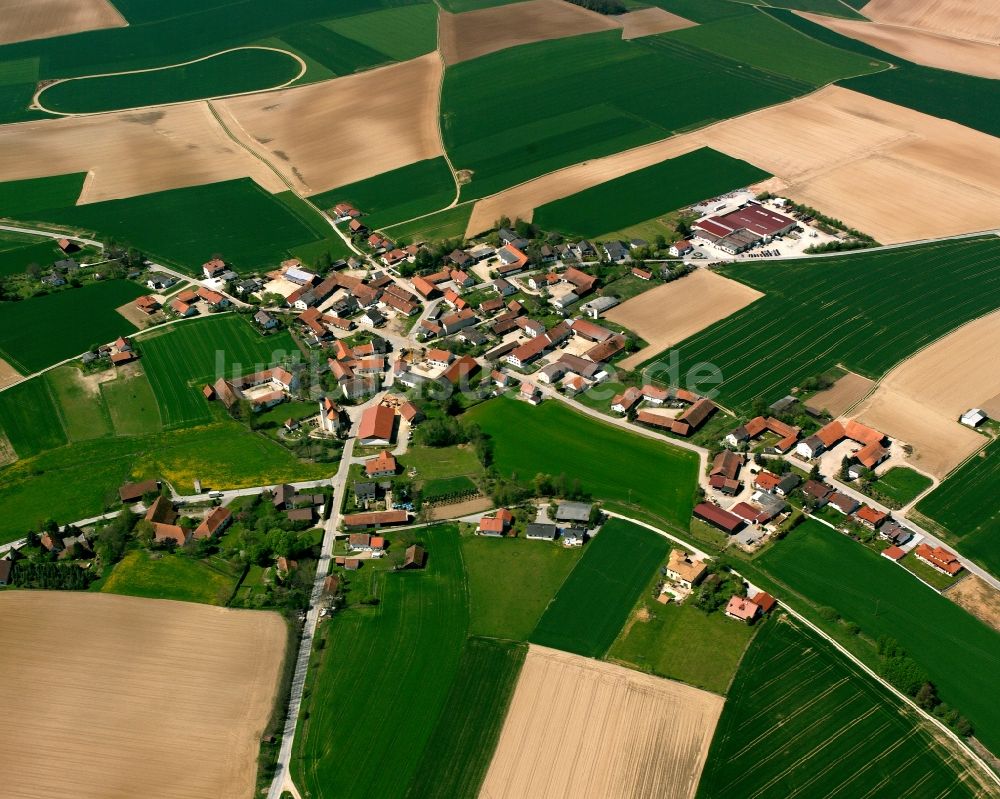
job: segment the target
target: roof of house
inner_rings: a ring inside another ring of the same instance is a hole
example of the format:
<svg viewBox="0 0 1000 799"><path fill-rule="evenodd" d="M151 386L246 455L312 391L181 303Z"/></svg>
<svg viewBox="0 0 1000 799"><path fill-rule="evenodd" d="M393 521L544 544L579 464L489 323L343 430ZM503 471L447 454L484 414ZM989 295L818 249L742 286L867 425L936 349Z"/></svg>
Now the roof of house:
<svg viewBox="0 0 1000 799"><path fill-rule="evenodd" d="M882 523L888 516L888 514L873 508L865 504L854 513L855 517L862 521L869 523L876 526Z"/></svg>
<svg viewBox="0 0 1000 799"><path fill-rule="evenodd" d="M212 509L209 513L194 531L194 538L202 538L214 535L232 517L232 513L228 508L222 507L217 507Z"/></svg>
<svg viewBox="0 0 1000 799"><path fill-rule="evenodd" d="M367 474L371 475L389 472L395 472L397 468L397 462L393 455L387 450L382 450L378 455L365 461L365 469Z"/></svg>
<svg viewBox="0 0 1000 799"><path fill-rule="evenodd" d="M830 487L821 482L813 480L809 480L803 485L803 490L805 493L818 499L823 499L829 496L832 491Z"/></svg>
<svg viewBox="0 0 1000 799"><path fill-rule="evenodd" d="M470 356L465 355L460 357L451 363L449 367L440 375L439 380L444 380L454 385L458 384L461 380L470 375L475 373L479 368L479 364Z"/></svg>
<svg viewBox="0 0 1000 799"><path fill-rule="evenodd" d="M914 554L952 575L957 574L963 567L955 554L944 548L939 546L932 547L925 543L921 543L914 549Z"/></svg>
<svg viewBox="0 0 1000 799"><path fill-rule="evenodd" d="M768 593L764 591L760 591L753 596L752 600L754 604L758 605L762 614L768 613L776 604L776 599Z"/></svg>
<svg viewBox="0 0 1000 799"><path fill-rule="evenodd" d="M859 505L858 501L847 495L836 491L828 497L829 503L833 505L845 513L852 513Z"/></svg>
<svg viewBox="0 0 1000 799"><path fill-rule="evenodd" d="M693 558L687 553L679 549L671 549L667 566L668 570L679 575L681 579L691 582L695 582L704 574L706 567L703 561Z"/></svg>
<svg viewBox="0 0 1000 799"><path fill-rule="evenodd" d="M754 602L746 598L735 595L733 595L727 605L725 612L730 615L743 620L750 620L754 619L760 610L759 606Z"/></svg>
<svg viewBox="0 0 1000 799"><path fill-rule="evenodd" d="M144 494L157 491L159 490L159 482L154 479L144 481L124 484L119 489L119 495L122 502L133 502L141 499Z"/></svg>
<svg viewBox="0 0 1000 799"><path fill-rule="evenodd" d="M893 545L888 547L881 552L882 556L894 561L897 561L906 555L906 551L897 546Z"/></svg>
<svg viewBox="0 0 1000 799"><path fill-rule="evenodd" d="M407 511L402 510L390 510L351 514L347 514L343 518L344 525L350 527L359 527L370 526L378 524L394 524L405 523L408 519Z"/></svg>
<svg viewBox="0 0 1000 799"><path fill-rule="evenodd" d="M731 532L737 530L743 523L743 519L711 503L702 502L695 506L693 510L695 516L711 523L727 531Z"/></svg>
<svg viewBox="0 0 1000 799"><path fill-rule="evenodd" d="M610 338L614 335L613 331L582 318L574 320L571 324L573 332L595 342L603 342Z"/></svg>
<svg viewBox="0 0 1000 799"><path fill-rule="evenodd" d="M717 454L713 461L712 469L709 475L720 475L734 480L743 464L743 455L729 450L724 450Z"/></svg>
<svg viewBox="0 0 1000 799"><path fill-rule="evenodd" d="M187 531L177 525L170 523L152 522L155 541L160 541L173 540L179 545L183 545L187 539Z"/></svg>
<svg viewBox="0 0 1000 799"><path fill-rule="evenodd" d="M170 499L161 495L156 498L145 514L145 520L156 523L173 524L178 515L174 508Z"/></svg>
<svg viewBox="0 0 1000 799"><path fill-rule="evenodd" d="M362 415L358 432L358 439L367 439L371 438L389 440L392 435L395 415L393 409L384 405L376 405L365 410Z"/></svg>
<svg viewBox="0 0 1000 799"><path fill-rule="evenodd" d="M572 501L565 501L558 504L556 512L556 519L559 521L589 521L590 515L592 508L592 504Z"/></svg>
<svg viewBox="0 0 1000 799"><path fill-rule="evenodd" d="M489 516L485 516L480 519L479 526L479 530L490 532L496 532L503 533L506 527L505 523L502 519Z"/></svg>

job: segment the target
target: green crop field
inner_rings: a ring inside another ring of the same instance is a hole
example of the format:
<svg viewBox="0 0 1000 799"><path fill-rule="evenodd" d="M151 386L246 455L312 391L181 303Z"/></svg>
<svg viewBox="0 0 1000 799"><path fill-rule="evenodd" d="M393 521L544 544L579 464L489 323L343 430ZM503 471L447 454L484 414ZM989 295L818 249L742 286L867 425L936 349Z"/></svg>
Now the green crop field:
<svg viewBox="0 0 1000 799"><path fill-rule="evenodd" d="M40 377L19 383L0 392L0 426L18 456L23 459L66 444L67 437L60 419L48 382Z"/></svg>
<svg viewBox="0 0 1000 799"><path fill-rule="evenodd" d="M368 13L334 19L321 23L324 27L346 38L364 45L382 53L390 59L405 61L433 51L437 45L437 6L431 2L393 7Z"/></svg>
<svg viewBox="0 0 1000 799"><path fill-rule="evenodd" d="M879 477L874 487L879 495L887 497L898 507L905 506L931 486L933 482L930 478L912 469L905 467L892 467Z"/></svg>
<svg viewBox="0 0 1000 799"><path fill-rule="evenodd" d="M855 9L851 7L850 0L843 1L839 0L746 0L755 5L771 6L805 11L814 13L859 20L867 19ZM867 0L855 1L859 8L864 5Z"/></svg>
<svg viewBox="0 0 1000 799"><path fill-rule="evenodd" d="M150 553L143 550L134 550L127 553L104 580L100 590L105 593L223 605L227 602L235 589L240 573L238 569L222 559L199 560L184 554Z"/></svg>
<svg viewBox="0 0 1000 799"><path fill-rule="evenodd" d="M788 261L779 270L764 262L750 262L725 267L720 272L764 292L766 296L676 346L682 375L697 364L711 363L720 370L719 398L729 408L748 408L757 397L769 402L785 395L803 379L826 372L837 364L876 379L899 361L966 322L1000 307L1000 239L992 237L949 241L871 252L858 251L849 255ZM908 292L901 298L898 285L905 279ZM657 381L656 370L649 370L646 378ZM941 274L946 271L950 279L942 282Z"/></svg>
<svg viewBox="0 0 1000 799"><path fill-rule="evenodd" d="M768 13L818 41L874 59L893 63L896 68L874 74L842 80L840 84L846 88L980 130L994 136L1000 135L1000 117L995 110L1000 104L1000 81L916 64L825 28L800 17L789 11L770 9Z"/></svg>
<svg viewBox="0 0 1000 799"><path fill-rule="evenodd" d="M470 219L474 204L470 202L433 213L421 218L386 227L384 232L399 243L408 243L428 241L438 241L452 239L463 239Z"/></svg>
<svg viewBox="0 0 1000 799"><path fill-rule="evenodd" d="M286 53L268 49L248 48L227 51L187 64L158 68L152 71L136 72L73 79L47 87L38 97L40 105L49 110L64 113L90 113L181 102L250 92L284 85L296 78L302 69L300 63Z"/></svg>
<svg viewBox="0 0 1000 799"><path fill-rule="evenodd" d="M39 239L32 237L34 243L20 242L15 243L4 241L5 235L0 240L0 278L17 274L23 274L29 265L36 264L44 269L63 257L52 239Z"/></svg>
<svg viewBox="0 0 1000 799"><path fill-rule="evenodd" d="M653 599L650 592L644 592L636 607L636 612L608 653L609 660L660 676L679 680L716 693L725 694L747 646L753 635L754 629L744 624L737 624L720 610L709 614L695 607L691 599L680 605L673 602L663 605Z"/></svg>
<svg viewBox="0 0 1000 799"><path fill-rule="evenodd" d="M556 477L562 474L598 499L609 501L612 508L637 517L650 516L662 524L686 530L690 521L698 462L694 454L662 442L627 432L575 412L558 401L547 401L536 407L512 398L502 397L476 406L466 414L494 440L496 469L506 476L515 476L521 483L530 483L539 472Z"/></svg>
<svg viewBox="0 0 1000 799"><path fill-rule="evenodd" d="M468 577L470 609L470 634L516 641L527 640L547 606L578 562L582 553L581 548L569 548L521 538L507 538L501 539L470 535L462 538L462 552ZM503 580L497 580L498 572L503 574Z"/></svg>
<svg viewBox="0 0 1000 799"><path fill-rule="evenodd" d="M403 222L448 206L456 195L455 182L444 158L439 157L422 161L387 172L371 178L311 196L309 200L319 209L326 210L343 201L352 203L365 214L364 223L373 229Z"/></svg>
<svg viewBox="0 0 1000 799"><path fill-rule="evenodd" d="M459 538L453 526L445 525L418 531L428 553L426 570L376 573L378 606L341 610L316 633L326 644L317 652L291 765L297 784L312 797L403 797L419 771L446 765L425 763L422 756L430 741L439 739L438 724L455 682L468 627L468 612ZM349 579L369 579L363 570ZM349 753L350 767L345 769L345 753ZM475 691L472 685L459 690Z"/></svg>
<svg viewBox="0 0 1000 799"><path fill-rule="evenodd" d="M75 442L111 435L112 427L110 415L95 386L87 386L82 378L80 369L73 365L65 365L45 373L41 378L48 384L66 435L70 442Z"/></svg>
<svg viewBox="0 0 1000 799"><path fill-rule="evenodd" d="M272 196L249 178L226 181L83 205L42 205L43 199L66 193L68 182L62 177L29 181L30 201L22 208L7 187L15 184L0 184L0 208L0 212L23 222L49 223L81 230L132 245L154 258L192 274L198 274L202 263L218 253L239 273L270 268L302 245L317 245L338 253L336 235L310 205L288 192Z"/></svg>
<svg viewBox="0 0 1000 799"><path fill-rule="evenodd" d="M264 337L245 320L233 314L212 316L171 326L139 339L144 367L160 409L160 415L166 428L208 420L211 416L207 402L201 393L203 386L223 375L248 374L271 366L289 356L297 356L299 352L288 333Z"/></svg>
<svg viewBox="0 0 1000 799"><path fill-rule="evenodd" d="M709 148L701 149L628 174L536 208L532 221L544 230L557 231L577 237L595 237L601 234L640 223L653 217L768 178L769 174L746 162L732 158Z"/></svg>
<svg viewBox="0 0 1000 799"><path fill-rule="evenodd" d="M468 638L463 649L457 672L438 722L423 753L424 767L418 770L405 796L415 799L451 799L476 796L488 769L527 650L527 645L480 638Z"/></svg>
<svg viewBox="0 0 1000 799"><path fill-rule="evenodd" d="M996 501L1000 493L1000 445L992 442L982 453L970 459L916 505L916 510L934 523L946 540L954 542L963 554L978 562L996 576L1000 573L1000 505Z"/></svg>
<svg viewBox="0 0 1000 799"><path fill-rule="evenodd" d="M33 179L0 182L0 216L27 219L34 219L34 213L48 209L74 205L79 197L86 177L86 173L74 173L57 176Z"/></svg>
<svg viewBox="0 0 1000 799"><path fill-rule="evenodd" d="M546 610L530 637L530 642L591 657L603 657L617 637L638 597L659 565L665 561L670 547L668 539L639 526L617 519L610 519L587 545L583 556Z"/></svg>
<svg viewBox="0 0 1000 799"><path fill-rule="evenodd" d="M146 293L138 284L122 280L108 280L15 303L6 303L0 316L0 356L26 374L39 370L65 359L78 355L92 345L112 341L119 336L133 333L137 328L114 310Z"/></svg>
<svg viewBox="0 0 1000 799"><path fill-rule="evenodd" d="M143 373L136 376L124 377L120 373L116 380L101 384L101 393L103 401L107 408L115 434L121 436L148 434L159 431L162 425L157 401L147 377Z"/></svg>
<svg viewBox="0 0 1000 799"><path fill-rule="evenodd" d="M786 25L765 13L753 11L745 16L730 18L673 32L671 37L689 44L750 65L765 71L808 82L818 86L844 78L871 73L878 68L888 68L887 62L873 66L872 59L847 50L821 43ZM838 0L828 0L835 5Z"/></svg>
<svg viewBox="0 0 1000 799"><path fill-rule="evenodd" d="M811 519L795 529L790 535L756 559L755 563L780 583L784 590L798 595L811 604L832 607L847 621L855 622L872 639L889 635L926 671L944 700L973 722L976 736L991 750L1000 746L1000 705L987 699L991 695L994 675L1000 672L1000 634L912 577L906 571L867 548Z"/></svg>
<svg viewBox="0 0 1000 799"><path fill-rule="evenodd" d="M958 778L951 753L945 752L925 723L891 694L818 637L782 617L767 620L754 639L741 664L720 719L697 791L699 799L735 796L780 799L791 797L867 797L871 799L931 799L981 796Z"/></svg>
<svg viewBox="0 0 1000 799"><path fill-rule="evenodd" d="M705 23L736 16L744 16L747 12L746 7L741 3L728 0L651 0L639 2L638 0L627 0L626 5L631 9L645 7L650 5L658 7L683 17L694 22Z"/></svg>

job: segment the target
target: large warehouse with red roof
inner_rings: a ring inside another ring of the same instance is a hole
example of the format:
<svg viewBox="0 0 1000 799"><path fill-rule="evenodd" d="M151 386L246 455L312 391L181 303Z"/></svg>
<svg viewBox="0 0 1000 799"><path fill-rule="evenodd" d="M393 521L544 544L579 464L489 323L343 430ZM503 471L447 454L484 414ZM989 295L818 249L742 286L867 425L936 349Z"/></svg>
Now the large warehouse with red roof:
<svg viewBox="0 0 1000 799"><path fill-rule="evenodd" d="M766 242L777 236L790 232L797 224L795 220L767 208L755 202L751 202L740 208L723 215L705 218L693 224L692 229L697 236L731 254L737 254L759 242Z"/></svg>

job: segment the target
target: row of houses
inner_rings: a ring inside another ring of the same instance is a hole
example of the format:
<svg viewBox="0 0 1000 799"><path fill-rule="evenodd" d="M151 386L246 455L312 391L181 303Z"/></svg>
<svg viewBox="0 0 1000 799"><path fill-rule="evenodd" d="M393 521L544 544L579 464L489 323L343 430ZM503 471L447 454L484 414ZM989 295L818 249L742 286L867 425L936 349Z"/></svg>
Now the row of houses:
<svg viewBox="0 0 1000 799"><path fill-rule="evenodd" d="M611 410L622 415L631 415L634 411L636 423L685 437L690 436L700 428L717 409L716 405L711 401L685 389L661 388L645 384L642 388L630 387L611 399ZM650 409L665 407L673 408L685 408L678 416L666 415ZM649 407L641 408L644 403Z"/></svg>
<svg viewBox="0 0 1000 799"><path fill-rule="evenodd" d="M179 515L170 499L160 494L146 511L144 519L152 525L154 542L162 544L171 543L181 547L193 540L205 539L220 534L232 521L232 513L227 507L213 507L194 530L187 529L177 524Z"/></svg>

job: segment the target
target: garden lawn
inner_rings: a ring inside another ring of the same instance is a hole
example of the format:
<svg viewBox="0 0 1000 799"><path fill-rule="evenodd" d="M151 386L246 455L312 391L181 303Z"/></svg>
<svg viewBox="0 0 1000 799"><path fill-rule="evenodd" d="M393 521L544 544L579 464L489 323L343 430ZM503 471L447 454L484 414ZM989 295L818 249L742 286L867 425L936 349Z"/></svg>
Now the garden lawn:
<svg viewBox="0 0 1000 799"><path fill-rule="evenodd" d="M416 469L417 473L416 478L422 480L463 476L480 475L483 470L474 449L467 444L439 448L420 446L412 446L399 458L405 470Z"/></svg>
<svg viewBox="0 0 1000 799"><path fill-rule="evenodd" d="M1000 705L991 700L996 674L1000 673L1000 635L959 607L911 577L906 571L865 547L815 521L807 521L755 560L755 564L785 587L813 605L833 607L847 622L855 622L869 638L892 637L927 672L943 701L958 709L975 726L975 734L990 750L1000 749Z"/></svg>
<svg viewBox="0 0 1000 799"><path fill-rule="evenodd" d="M42 379L48 383L65 431L69 440L73 442L102 437L111 433L111 420L106 407L101 400L100 390L96 386L88 389L81 378L81 370L73 365L65 365L45 373Z"/></svg>
<svg viewBox="0 0 1000 799"><path fill-rule="evenodd" d="M0 427L6 435L18 456L24 460L47 450L65 445L68 439L48 383L43 377L37 377L20 383L0 392Z"/></svg>
<svg viewBox="0 0 1000 799"><path fill-rule="evenodd" d="M189 101L268 89L286 84L300 74L301 64L286 53L262 49L240 49L218 54L189 64L150 71L80 78L55 84L45 89L37 99L44 108L64 113L92 113Z"/></svg>
<svg viewBox="0 0 1000 799"><path fill-rule="evenodd" d="M222 559L200 560L185 554L165 553L151 553L144 550L132 550L116 565L101 587L101 592L134 596L195 602L216 605L225 605L235 588L241 571Z"/></svg>
<svg viewBox="0 0 1000 799"><path fill-rule="evenodd" d="M809 377L825 373L838 364L875 380L903 359L962 324L1000 307L1000 239L993 236L786 262L780 270L758 261L724 267L720 273L756 288L766 295L720 322L678 344L680 378L697 365L712 364L720 369L719 400L729 408L748 410L756 398L772 403ZM902 298L898 288L904 279L908 289ZM649 372L645 378L659 383L659 375ZM892 306L894 312L888 317L883 309ZM949 279L943 282L940 275L946 271Z"/></svg>
<svg viewBox="0 0 1000 799"><path fill-rule="evenodd" d="M114 310L146 293L138 284L123 280L107 280L14 303L5 303L0 318L0 355L26 375L81 353L92 345L113 341L119 336L133 333L137 328Z"/></svg>
<svg viewBox="0 0 1000 799"><path fill-rule="evenodd" d="M456 189L454 179L445 159L440 157L421 161L310 197L309 201L321 210L328 210L340 202L349 202L363 212L365 224L373 229L395 224L445 208L455 199Z"/></svg>
<svg viewBox="0 0 1000 799"><path fill-rule="evenodd" d="M144 373L125 378L120 372L115 380L101 384L101 395L109 413L115 434L122 436L141 435L159 431L162 426L158 405L149 381Z"/></svg>
<svg viewBox="0 0 1000 799"><path fill-rule="evenodd" d="M468 577L470 600L470 632L475 635L519 641L527 640L547 607L580 559L583 550L519 538L498 538L470 535L462 538L462 552ZM496 579L502 573L503 579Z"/></svg>
<svg viewBox="0 0 1000 799"><path fill-rule="evenodd" d="M217 314L171 326L138 339L144 368L158 403L164 426L170 427L206 421L212 418L208 404L201 392L205 384L212 384L221 376L246 375L271 366L290 356L299 356L299 351L287 332L264 337L241 317L234 314Z"/></svg>
<svg viewBox="0 0 1000 799"><path fill-rule="evenodd" d="M686 531L690 520L697 477L698 459L694 453L605 424L572 410L557 400L547 400L537 407L505 396L481 404L467 412L468 419L475 422L494 440L494 464L501 474L528 485L539 472L556 477L564 473L570 483L578 481L581 489L629 515L648 516L662 524Z"/></svg>
<svg viewBox="0 0 1000 799"><path fill-rule="evenodd" d="M650 615L646 620L634 616L609 651L608 659L658 676L680 680L694 686L725 695L754 631L749 625L734 622L721 611L706 613L693 605L693 597L679 605L672 601L665 606L654 600L647 591L637 604L635 612L646 611Z"/></svg>
<svg viewBox="0 0 1000 799"><path fill-rule="evenodd" d="M996 502L1000 494L1000 445L993 441L981 454L970 459L916 505L916 511L931 520L946 540L955 544L963 554L975 560L995 575L1000 575L1000 503Z"/></svg>
<svg viewBox="0 0 1000 799"><path fill-rule="evenodd" d="M484 779L504 722L508 706L527 652L527 645L481 638L469 638L465 643L455 679L436 727L423 753L424 768L419 769L405 796L414 799L451 799L476 796Z"/></svg>
<svg viewBox="0 0 1000 799"><path fill-rule="evenodd" d="M316 637L325 643L315 650L291 765L296 782L313 797L403 797L422 769L434 772L445 764L425 762L423 755L430 741L443 735L438 726L455 682L468 627L468 607L459 538L453 525L442 525L419 532L428 554L426 569L394 572L378 571L374 577L379 604L345 609L321 625ZM352 581L367 579L368 564L348 578ZM350 752L350 768L345 768L344 755Z"/></svg>
<svg viewBox="0 0 1000 799"><path fill-rule="evenodd" d="M530 642L590 657L603 657L618 635L637 599L658 567L666 558L670 547L668 539L639 526L617 519L610 519L586 546L583 556L544 613L530 637Z"/></svg>
<svg viewBox="0 0 1000 799"><path fill-rule="evenodd" d="M933 481L928 477L907 467L893 467L880 476L874 485L878 493L887 497L900 507L905 506L922 493L932 486Z"/></svg>
<svg viewBox="0 0 1000 799"><path fill-rule="evenodd" d="M698 799L734 796L782 799L793 796L933 799L944 796L958 798L978 796L955 773L956 765L929 731L930 727L891 694L816 635L795 625L784 616L766 620L747 650L726 701L698 787Z"/></svg>
<svg viewBox="0 0 1000 799"><path fill-rule="evenodd" d="M555 231L578 238L595 237L608 231L635 225L658 215L764 180L771 175L746 162L732 158L709 148L702 148L636 171L538 207L532 221L544 230Z"/></svg>
<svg viewBox="0 0 1000 799"><path fill-rule="evenodd" d="M374 49L397 61L405 61L433 51L437 45L437 7L432 3L421 3L412 5L404 5L352 16L342 17L322 23L324 27L344 37Z"/></svg>

